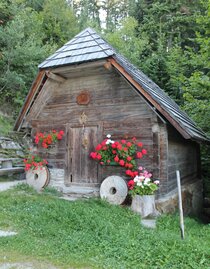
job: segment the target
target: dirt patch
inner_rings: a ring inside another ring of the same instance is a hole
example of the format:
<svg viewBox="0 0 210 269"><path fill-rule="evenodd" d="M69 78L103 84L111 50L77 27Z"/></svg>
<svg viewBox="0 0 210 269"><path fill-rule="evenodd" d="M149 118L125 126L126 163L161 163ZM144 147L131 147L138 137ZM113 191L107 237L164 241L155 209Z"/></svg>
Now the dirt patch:
<svg viewBox="0 0 210 269"><path fill-rule="evenodd" d="M43 264L35 262L17 262L15 263L6 263L0 264L0 269L39 269L37 268L42 269L58 269L58 268L53 266L49 264Z"/></svg>
<svg viewBox="0 0 210 269"><path fill-rule="evenodd" d="M0 237L12 236L17 234L17 233L12 231L8 231L0 230Z"/></svg>

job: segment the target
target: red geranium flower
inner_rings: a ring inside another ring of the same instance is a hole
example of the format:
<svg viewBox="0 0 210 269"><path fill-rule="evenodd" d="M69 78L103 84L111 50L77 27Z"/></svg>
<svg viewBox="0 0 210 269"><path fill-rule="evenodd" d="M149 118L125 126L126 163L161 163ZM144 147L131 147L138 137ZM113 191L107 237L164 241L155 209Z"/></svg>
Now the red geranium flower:
<svg viewBox="0 0 210 269"><path fill-rule="evenodd" d="M136 156L137 154L137 158L142 158L142 156L143 156L141 152L137 152Z"/></svg>
<svg viewBox="0 0 210 269"><path fill-rule="evenodd" d="M102 157L101 154L97 154L96 158L99 160L101 160Z"/></svg>
<svg viewBox="0 0 210 269"><path fill-rule="evenodd" d="M90 155L93 159L96 159L97 155L97 153L95 152L91 152Z"/></svg>
<svg viewBox="0 0 210 269"><path fill-rule="evenodd" d="M115 162L118 162L119 161L119 157L117 155L114 159Z"/></svg>
<svg viewBox="0 0 210 269"><path fill-rule="evenodd" d="M135 184L134 180L130 180L128 183L128 188L131 190L134 188Z"/></svg>
<svg viewBox="0 0 210 269"><path fill-rule="evenodd" d="M145 154L143 155L147 154L147 150L146 149L142 149L142 154Z"/></svg>
<svg viewBox="0 0 210 269"><path fill-rule="evenodd" d="M98 144L95 149L99 151L99 149L100 151L102 147L101 144Z"/></svg>
<svg viewBox="0 0 210 269"><path fill-rule="evenodd" d="M132 143L131 142L127 142L126 146L127 144L127 147L131 147L132 145Z"/></svg>
<svg viewBox="0 0 210 269"><path fill-rule="evenodd" d="M139 147L142 147L143 145L144 144L140 142L136 145Z"/></svg>
<svg viewBox="0 0 210 269"><path fill-rule="evenodd" d="M117 147L118 150L122 150L122 145L120 144L118 144Z"/></svg>
<svg viewBox="0 0 210 269"><path fill-rule="evenodd" d="M124 160L120 160L119 163L122 167L123 166L125 165L125 161Z"/></svg>

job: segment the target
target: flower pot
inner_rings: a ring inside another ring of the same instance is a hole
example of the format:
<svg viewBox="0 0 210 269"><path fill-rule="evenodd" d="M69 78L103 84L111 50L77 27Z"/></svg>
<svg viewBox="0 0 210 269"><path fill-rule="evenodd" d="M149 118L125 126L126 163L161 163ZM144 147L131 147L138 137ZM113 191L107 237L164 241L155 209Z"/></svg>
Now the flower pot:
<svg viewBox="0 0 210 269"><path fill-rule="evenodd" d="M151 216L155 216L157 215L157 211L155 207L155 195L145 195L139 196L141 195L135 195L132 199L131 210L141 215L142 218L144 218L150 215Z"/></svg>

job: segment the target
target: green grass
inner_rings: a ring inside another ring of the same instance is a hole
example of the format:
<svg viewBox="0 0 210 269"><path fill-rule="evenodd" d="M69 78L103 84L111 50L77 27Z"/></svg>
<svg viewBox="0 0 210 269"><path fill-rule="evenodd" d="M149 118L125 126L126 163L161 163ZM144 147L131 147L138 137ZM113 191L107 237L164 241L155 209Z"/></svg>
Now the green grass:
<svg viewBox="0 0 210 269"><path fill-rule="evenodd" d="M140 226L139 217L126 208L117 206L112 206L101 200L92 199L85 201L68 202L48 194L39 194L24 185L0 194L0 229L11 229L18 232L17 236L0 238L0 253L8 254L16 259L18 257L25 257L28 259L42 260L58 266L61 268L68 268L72 266L75 268L95 268L130 269L134 268L157 269L186 269L192 268L197 269L205 269L210 268L210 226L202 224L191 218L185 218L186 240L180 240L179 221L178 216L163 216L158 219L157 228L153 230L144 228Z"/></svg>

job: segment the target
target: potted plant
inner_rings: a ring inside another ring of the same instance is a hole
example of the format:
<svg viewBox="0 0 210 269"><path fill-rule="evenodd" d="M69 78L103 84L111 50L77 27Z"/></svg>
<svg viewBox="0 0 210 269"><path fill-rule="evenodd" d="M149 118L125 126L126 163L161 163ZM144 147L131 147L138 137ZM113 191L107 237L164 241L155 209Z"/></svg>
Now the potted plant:
<svg viewBox="0 0 210 269"><path fill-rule="evenodd" d="M48 185L50 176L49 173L47 166L48 163L46 159L44 159L38 155L37 155L35 150L33 149L29 149L29 152L27 156L23 161L25 166L26 176L26 182L30 185L34 187L35 189L40 190L46 186ZM55 146L56 142L57 142L63 138L64 132L63 130L60 131L52 130L48 133L44 132L44 133L40 132L35 135L34 143L38 146L39 149L44 149L44 153L45 155L48 153L49 149Z"/></svg>
<svg viewBox="0 0 210 269"><path fill-rule="evenodd" d="M138 170L139 170L138 175L137 175L131 180L128 183L129 194L132 196L132 201L131 208L133 211L138 213L144 218L150 215L156 215L157 213L155 206L155 194L154 196L155 191L157 191L159 183L159 180L152 180L152 174L142 167L139 167Z"/></svg>
<svg viewBox="0 0 210 269"><path fill-rule="evenodd" d="M135 137L130 141L131 140L122 139L118 141L113 141L110 134L108 134L105 140L104 140L94 148L96 150L90 153L90 157L96 161L97 161L102 165L118 165L126 169L126 175L130 176L130 177L134 176L138 174L137 170L136 172L137 166L136 159L139 159L143 157L143 155L147 154L147 150L143 148L143 144L141 142L137 142Z"/></svg>

